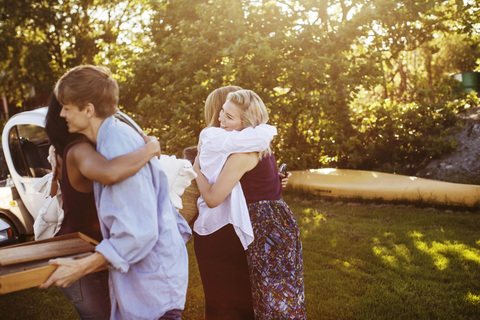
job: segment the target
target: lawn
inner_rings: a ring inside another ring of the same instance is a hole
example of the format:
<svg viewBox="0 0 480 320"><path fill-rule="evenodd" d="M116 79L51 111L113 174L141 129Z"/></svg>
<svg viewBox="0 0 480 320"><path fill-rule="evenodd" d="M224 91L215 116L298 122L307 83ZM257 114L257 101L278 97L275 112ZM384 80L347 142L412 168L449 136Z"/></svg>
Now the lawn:
<svg viewBox="0 0 480 320"><path fill-rule="evenodd" d="M415 206L340 202L316 200L310 197L286 194L285 199L295 213L301 228L304 253L304 268L306 299L308 318L321 320L364 319L480 319L480 212L463 211L413 207ZM68 300L55 288L44 291L35 288L0 296L0 319L78 319ZM201 320L203 309L203 292L194 256L192 241L188 245L190 256L190 282L184 319Z"/></svg>

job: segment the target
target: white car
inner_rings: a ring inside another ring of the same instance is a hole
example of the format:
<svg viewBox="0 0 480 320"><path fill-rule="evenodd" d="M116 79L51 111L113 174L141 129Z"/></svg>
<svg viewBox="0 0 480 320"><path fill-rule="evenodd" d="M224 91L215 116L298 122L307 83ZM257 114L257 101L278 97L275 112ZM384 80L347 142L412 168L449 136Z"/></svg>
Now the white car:
<svg viewBox="0 0 480 320"><path fill-rule="evenodd" d="M9 245L27 240L33 236L33 224L43 204L43 195L33 189L33 185L43 176L51 171L51 166L47 160L49 143L44 127L47 108L43 107L35 110L23 112L12 116L5 125L2 135L2 146L9 173L9 177L0 189L0 246ZM139 126L129 117L123 113L119 112L116 117L141 131Z"/></svg>

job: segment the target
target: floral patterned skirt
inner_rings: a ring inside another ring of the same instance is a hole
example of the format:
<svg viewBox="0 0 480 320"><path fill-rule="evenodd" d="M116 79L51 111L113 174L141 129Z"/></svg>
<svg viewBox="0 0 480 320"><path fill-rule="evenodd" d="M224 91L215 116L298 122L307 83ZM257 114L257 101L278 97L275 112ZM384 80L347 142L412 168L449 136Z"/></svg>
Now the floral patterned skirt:
<svg viewBox="0 0 480 320"><path fill-rule="evenodd" d="M249 204L249 211L255 238L252 244L248 247L247 254L248 259L253 302L256 320L272 319L306 319L302 248L299 227L288 205L282 200L276 201L261 201Z"/></svg>

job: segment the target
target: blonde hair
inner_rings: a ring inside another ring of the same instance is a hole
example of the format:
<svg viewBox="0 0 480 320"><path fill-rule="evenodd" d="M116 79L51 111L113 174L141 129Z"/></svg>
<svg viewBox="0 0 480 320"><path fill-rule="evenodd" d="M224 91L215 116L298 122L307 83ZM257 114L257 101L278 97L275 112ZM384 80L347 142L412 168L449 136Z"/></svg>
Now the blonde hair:
<svg viewBox="0 0 480 320"><path fill-rule="evenodd" d="M242 90L244 89L229 93L227 96L227 100L231 102L237 106L241 111L240 115L243 127L254 127L263 124L267 123L269 118L267 109L261 98L254 92L250 90ZM271 153L271 148L269 148L259 154L260 160L263 156Z"/></svg>
<svg viewBox="0 0 480 320"><path fill-rule="evenodd" d="M55 85L54 92L61 105L71 104L76 106L81 110L89 103L94 104L96 115L101 118L106 118L116 113L118 109L119 94L119 90L117 82L111 78L111 73L109 69L103 66L81 65L70 70L61 77Z"/></svg>
<svg viewBox="0 0 480 320"><path fill-rule="evenodd" d="M238 86L223 86L225 87L218 88L211 92L206 99L204 112L205 118L205 122L207 127L219 127L220 125L218 118L223 105L227 101L227 96L230 92L234 92L243 89Z"/></svg>
<svg viewBox="0 0 480 320"><path fill-rule="evenodd" d="M244 127L254 127L260 124L267 123L269 118L267 109L262 100L256 93L250 90L237 90L239 91L232 92L227 95L227 99L241 109L241 117L242 123Z"/></svg>

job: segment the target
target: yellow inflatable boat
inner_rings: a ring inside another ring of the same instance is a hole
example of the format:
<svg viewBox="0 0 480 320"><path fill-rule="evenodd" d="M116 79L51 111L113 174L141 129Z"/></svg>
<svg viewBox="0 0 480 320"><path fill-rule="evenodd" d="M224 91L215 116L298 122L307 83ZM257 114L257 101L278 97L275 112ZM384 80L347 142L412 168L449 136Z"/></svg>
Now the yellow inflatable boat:
<svg viewBox="0 0 480 320"><path fill-rule="evenodd" d="M312 192L319 195L331 197L373 199L424 202L455 206L476 206L480 204L480 185L472 185L446 182L409 176L369 171L326 168L301 171L293 171L288 183L288 188Z"/></svg>

